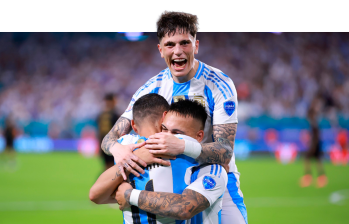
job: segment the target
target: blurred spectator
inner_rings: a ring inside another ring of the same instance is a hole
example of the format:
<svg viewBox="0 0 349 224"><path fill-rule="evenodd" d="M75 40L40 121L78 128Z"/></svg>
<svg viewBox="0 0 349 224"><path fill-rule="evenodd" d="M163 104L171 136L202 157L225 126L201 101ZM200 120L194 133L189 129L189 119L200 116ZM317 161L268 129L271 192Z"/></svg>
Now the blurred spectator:
<svg viewBox="0 0 349 224"><path fill-rule="evenodd" d="M64 138L77 137L74 127L81 122L92 120L99 114L103 103L99 100L108 92L119 92L118 112L125 110L134 92L150 78L167 66L158 55L156 33L147 33L148 38L142 41L130 42L120 37L125 34L106 33L0 33L0 119L13 111L15 120L23 127L34 121L46 124L48 133L56 138ZM319 90L330 96L332 106L330 111L321 111L319 116L326 116L333 120L339 116L349 120L349 33L284 33L277 35L270 33L199 33L198 38L202 44L197 58L215 67L219 68L233 80L237 88L239 100L239 121L243 122L251 118L267 115L277 119L288 117L306 118L307 109L315 93Z"/></svg>
<svg viewBox="0 0 349 224"><path fill-rule="evenodd" d="M106 155L101 148L101 144L103 139L108 132L110 131L116 122L120 115L115 112L116 100L117 100L114 95L110 93L105 95L104 100L104 108L102 112L99 115L97 119L98 130L99 146L99 153L103 161L105 166L105 171L114 165L114 160L113 156Z"/></svg>

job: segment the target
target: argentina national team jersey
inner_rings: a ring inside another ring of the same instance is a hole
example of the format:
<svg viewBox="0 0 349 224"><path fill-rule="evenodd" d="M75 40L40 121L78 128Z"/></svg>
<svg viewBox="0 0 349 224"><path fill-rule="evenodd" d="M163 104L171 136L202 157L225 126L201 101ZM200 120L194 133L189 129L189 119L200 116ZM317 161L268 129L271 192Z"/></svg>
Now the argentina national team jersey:
<svg viewBox="0 0 349 224"><path fill-rule="evenodd" d="M175 160L170 160L171 164L170 166L164 166L157 164L147 166L145 170L145 174L141 174L141 177L136 177L132 174L129 175L129 180L133 188L140 190L154 191L159 192L164 192L182 194L183 190L189 185L184 180L187 168L198 165L194 159L184 155L178 155ZM129 224L175 224L179 223L184 224L190 224L185 221L177 221L173 219L159 216L155 216L155 215L142 210L135 206L131 206L131 208L126 209L123 211L124 223ZM119 143L125 145L138 143L146 140L146 138L136 135L125 135L118 140ZM175 135L179 138L197 142L196 140L188 136L182 135Z"/></svg>
<svg viewBox="0 0 349 224"><path fill-rule="evenodd" d="M170 104L179 100L180 99L191 99L200 102L205 108L208 115L205 126L203 143L213 141L212 131L213 129L213 125L233 123L238 123L237 114L238 103L236 90L233 81L221 71L206 64L199 61L199 66L194 78L184 83L178 83L174 82L169 68L162 71L157 75L153 77L135 92L128 107L122 116L131 120L133 119L132 111L133 105L140 97L150 93L156 93L164 97ZM238 172L235 163L235 157L234 154L229 165L229 172Z"/></svg>
<svg viewBox="0 0 349 224"><path fill-rule="evenodd" d="M204 106L208 115L205 126L203 142L213 142L213 137L212 133L213 129L213 125L236 123L238 122L237 113L238 105L236 89L232 80L225 74L221 71L204 63L199 61L199 67L194 77L186 83L178 83L174 82L169 68L163 70L157 75L153 77L135 92L128 107L122 116L131 120L133 119L132 114L132 109L136 100L145 95L151 93L156 93L163 96L169 103L175 102L181 99L190 99L198 101ZM223 213L227 220L231 220L232 208L233 206L234 213L234 217L238 217L235 212L240 214L239 221L229 222L222 224L238 223L247 223L247 216L246 207L243 201L243 195L240 189L239 173L235 163L235 155L233 154L229 164L228 181L228 186L223 201Z"/></svg>

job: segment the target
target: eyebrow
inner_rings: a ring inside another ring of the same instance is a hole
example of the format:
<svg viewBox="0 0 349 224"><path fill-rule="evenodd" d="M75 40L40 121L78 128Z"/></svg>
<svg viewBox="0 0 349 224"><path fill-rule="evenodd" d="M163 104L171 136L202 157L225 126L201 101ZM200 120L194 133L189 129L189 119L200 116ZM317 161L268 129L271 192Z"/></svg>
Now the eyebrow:
<svg viewBox="0 0 349 224"><path fill-rule="evenodd" d="M171 41L168 41L164 43L164 46L171 45L171 44L175 45L175 42ZM185 43L191 43L191 41L189 40L182 40L178 43L182 44Z"/></svg>
<svg viewBox="0 0 349 224"><path fill-rule="evenodd" d="M179 129L173 129L169 131L174 132L179 132L183 134L185 134L185 132ZM168 130L170 130L163 124L162 123L162 128L164 128Z"/></svg>

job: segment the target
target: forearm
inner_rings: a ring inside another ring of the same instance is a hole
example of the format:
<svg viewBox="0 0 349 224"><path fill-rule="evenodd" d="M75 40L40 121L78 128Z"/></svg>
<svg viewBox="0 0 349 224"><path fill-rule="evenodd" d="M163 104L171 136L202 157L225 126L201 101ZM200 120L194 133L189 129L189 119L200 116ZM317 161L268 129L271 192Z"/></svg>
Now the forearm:
<svg viewBox="0 0 349 224"><path fill-rule="evenodd" d="M233 154L236 132L237 128L237 124L225 124L221 125L213 125L213 134L215 142L202 144L202 150L200 156L196 160L201 163L215 163L224 165L228 165L230 161Z"/></svg>
<svg viewBox="0 0 349 224"><path fill-rule="evenodd" d="M129 119L122 117L120 117L117 121L113 127L109 132L104 138L102 142L101 147L104 152L109 155L112 155L110 151L111 147L117 142L117 139L124 135L129 133L130 132L132 128L131 126L131 122Z"/></svg>
<svg viewBox="0 0 349 224"><path fill-rule="evenodd" d="M113 194L116 188L123 182L123 178L121 174L120 173L119 168L115 165L104 172L103 172L92 187L91 187L89 196L91 201L96 202L94 203L98 204L117 203L114 197L113 198Z"/></svg>
<svg viewBox="0 0 349 224"><path fill-rule="evenodd" d="M194 191L190 190L184 190L183 195L171 193L159 192L141 191L138 201L138 207L143 210L154 214L175 219L180 220L186 220L191 218L200 212L209 207L209 203L205 197L198 193ZM132 190L127 190L125 193L125 198L129 201L129 197Z"/></svg>

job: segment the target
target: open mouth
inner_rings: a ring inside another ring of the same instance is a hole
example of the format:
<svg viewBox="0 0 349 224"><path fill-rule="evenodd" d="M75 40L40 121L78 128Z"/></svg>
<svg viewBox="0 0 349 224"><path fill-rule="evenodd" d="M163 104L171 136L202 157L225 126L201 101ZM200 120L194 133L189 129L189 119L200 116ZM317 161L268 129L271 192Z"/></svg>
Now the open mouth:
<svg viewBox="0 0 349 224"><path fill-rule="evenodd" d="M180 70L184 68L187 62L187 59L175 59L171 61L172 64L176 70Z"/></svg>

